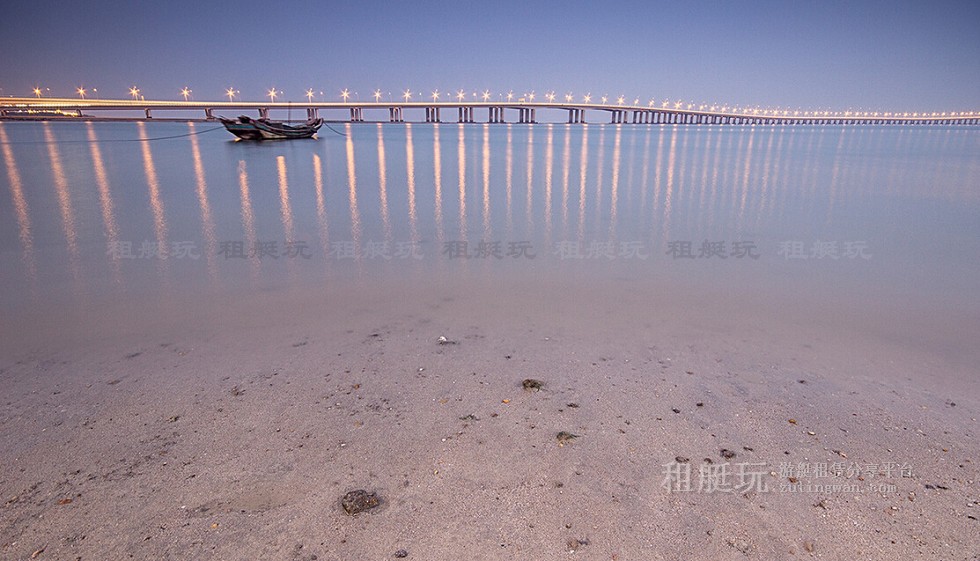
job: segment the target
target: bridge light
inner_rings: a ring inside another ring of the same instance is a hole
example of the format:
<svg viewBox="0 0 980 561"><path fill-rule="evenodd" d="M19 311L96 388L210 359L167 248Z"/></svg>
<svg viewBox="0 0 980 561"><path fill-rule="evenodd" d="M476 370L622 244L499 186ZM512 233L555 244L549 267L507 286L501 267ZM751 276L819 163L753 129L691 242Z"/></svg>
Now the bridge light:
<svg viewBox="0 0 980 561"><path fill-rule="evenodd" d="M508 102L512 101L513 97L514 96L513 91L509 91L506 96L508 101Z"/></svg>
<svg viewBox="0 0 980 561"><path fill-rule="evenodd" d="M342 90L340 95L345 103L348 101L350 94L349 89L346 88Z"/></svg>
<svg viewBox="0 0 980 561"><path fill-rule="evenodd" d="M483 101L486 102L491 98L491 94L489 90L485 90L482 95Z"/></svg>
<svg viewBox="0 0 980 561"><path fill-rule="evenodd" d="M39 98L41 97L42 91L40 87L34 87L33 90L34 95Z"/></svg>
<svg viewBox="0 0 980 561"><path fill-rule="evenodd" d="M274 102L276 95L277 97L277 92L275 87L272 87L267 93L267 94L270 98L271 101Z"/></svg>
<svg viewBox="0 0 980 561"><path fill-rule="evenodd" d="M592 98L591 93L588 93L583 97L584 103L591 103Z"/></svg>
<svg viewBox="0 0 980 561"><path fill-rule="evenodd" d="M457 91L456 95L457 101L461 102L465 99L466 93L461 89Z"/></svg>
<svg viewBox="0 0 980 561"><path fill-rule="evenodd" d="M382 93L380 89L376 89L373 93L373 96L375 100L375 102L379 102L382 96Z"/></svg>
<svg viewBox="0 0 980 561"><path fill-rule="evenodd" d="M551 91L546 94L546 98L551 102L553 103L555 99L555 91Z"/></svg>
<svg viewBox="0 0 980 561"><path fill-rule="evenodd" d="M623 95L622 97L622 95L617 98L617 102L619 105L623 105L625 100Z"/></svg>
<svg viewBox="0 0 980 561"><path fill-rule="evenodd" d="M77 87L76 91L80 97L80 98L84 99L86 94L86 91L84 87Z"/></svg>
<svg viewBox="0 0 980 561"><path fill-rule="evenodd" d="M185 86L180 92L183 97L185 102L188 101L189 96L192 92L192 90L191 90Z"/></svg>
<svg viewBox="0 0 980 561"><path fill-rule="evenodd" d="M136 86L134 86L129 89L130 96L131 95L135 101L137 99L139 98L140 91Z"/></svg>
<svg viewBox="0 0 980 561"><path fill-rule="evenodd" d="M402 94L403 99L404 98L405 102L407 102L411 99L412 95L412 93L410 89L406 89Z"/></svg>
<svg viewBox="0 0 980 561"><path fill-rule="evenodd" d="M438 90L434 90L431 94L431 95L433 102L436 102L439 98L440 97L440 93Z"/></svg>

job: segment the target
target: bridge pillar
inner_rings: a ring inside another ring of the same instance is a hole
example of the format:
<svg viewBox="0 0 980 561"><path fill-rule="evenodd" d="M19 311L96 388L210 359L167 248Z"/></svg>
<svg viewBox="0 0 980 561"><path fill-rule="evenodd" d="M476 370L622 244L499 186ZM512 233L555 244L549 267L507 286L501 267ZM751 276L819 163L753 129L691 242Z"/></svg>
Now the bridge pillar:
<svg viewBox="0 0 980 561"><path fill-rule="evenodd" d="M210 121L214 120L213 112L213 108L206 108L205 111L205 116L206 120Z"/></svg>
<svg viewBox="0 0 980 561"><path fill-rule="evenodd" d="M260 119L268 119L269 115L269 109L267 108L259 108L259 113Z"/></svg>

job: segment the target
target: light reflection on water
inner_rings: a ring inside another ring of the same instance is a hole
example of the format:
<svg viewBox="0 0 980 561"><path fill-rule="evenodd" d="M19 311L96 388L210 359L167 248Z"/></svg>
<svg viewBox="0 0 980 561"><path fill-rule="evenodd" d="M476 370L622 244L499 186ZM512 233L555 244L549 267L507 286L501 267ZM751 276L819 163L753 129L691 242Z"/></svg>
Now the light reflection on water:
<svg viewBox="0 0 980 561"><path fill-rule="evenodd" d="M209 124L0 123L4 196L0 204L0 262L4 286L2 306L7 322L39 299L66 302L112 298L128 290L177 298L210 291L255 290L345 278L411 271L416 282L426 282L467 269L468 274L570 274L585 270L655 279L660 273L710 283L787 289L822 297L844 287L860 286L955 307L976 290L980 241L976 179L980 174L980 131L960 128L884 128L688 127L673 125L346 125L344 138L331 134L314 141L257 145L229 141L222 131L208 132ZM865 241L872 259L786 259L778 253L779 243L790 239L806 243ZM666 253L668 241L691 241L696 252L703 241L753 241L761 259L675 259ZM464 268L472 259L451 259L443 250L449 242L466 242L472 254L480 242L531 242L536 260L490 257L486 267ZM575 241L584 255L605 243L615 254L563 260L556 247ZM259 243L278 243L279 258L249 258ZM189 244L197 258L160 258L178 243ZM646 258L627 258L616 253L624 242L639 244ZM285 244L299 242L309 247L302 257L285 257ZM133 143L129 141L191 132L186 138ZM245 256L231 257L228 249L237 241ZM129 243L131 254L114 251Z"/></svg>

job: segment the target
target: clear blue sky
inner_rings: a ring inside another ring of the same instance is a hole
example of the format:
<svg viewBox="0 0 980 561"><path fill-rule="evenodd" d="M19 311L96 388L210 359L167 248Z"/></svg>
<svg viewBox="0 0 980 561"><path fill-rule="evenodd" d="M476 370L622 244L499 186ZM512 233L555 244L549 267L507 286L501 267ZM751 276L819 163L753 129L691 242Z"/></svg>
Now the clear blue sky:
<svg viewBox="0 0 980 561"><path fill-rule="evenodd" d="M283 91L285 99L301 100L308 86L334 100L344 87L366 100L376 88L396 96L407 87L416 92L448 91L534 92L635 98L805 108L908 110L980 110L980 1L912 2L721 2L705 4L589 1L548 2L484 1L227 2L186 1L52 2L45 0L5 0L0 16L0 86L3 95L28 95L35 84L51 90L50 95L71 95L78 85L99 89L99 97L126 97L129 86L137 85L148 99L176 99L183 85L192 88L194 99L218 99L230 85L241 91L242 99L260 99L272 85Z"/></svg>

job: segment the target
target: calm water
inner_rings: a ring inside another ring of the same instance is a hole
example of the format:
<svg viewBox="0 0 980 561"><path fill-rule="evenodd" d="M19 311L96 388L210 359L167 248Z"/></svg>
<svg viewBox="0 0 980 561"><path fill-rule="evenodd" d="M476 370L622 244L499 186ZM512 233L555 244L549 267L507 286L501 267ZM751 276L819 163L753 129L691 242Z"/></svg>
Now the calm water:
<svg viewBox="0 0 980 561"><path fill-rule="evenodd" d="M980 323L980 130L964 128L838 128L510 125L335 125L341 136L324 128L316 141L256 144L235 141L209 123L9 123L0 123L3 171L0 175L0 328L13 331L23 321L64 309L97 309L104 302L171 302L273 291L304 293L331 284L381 278L404 283L463 282L502 276L512 279L574 278L600 287L616 278L638 279L649 285L744 295L761 293L818 306L950 314L975 330Z"/></svg>

